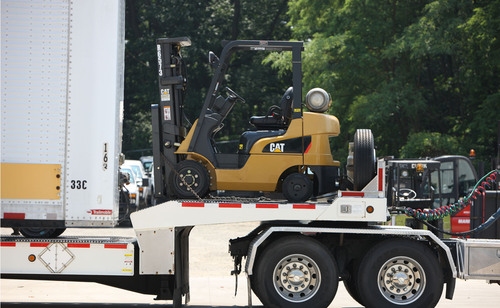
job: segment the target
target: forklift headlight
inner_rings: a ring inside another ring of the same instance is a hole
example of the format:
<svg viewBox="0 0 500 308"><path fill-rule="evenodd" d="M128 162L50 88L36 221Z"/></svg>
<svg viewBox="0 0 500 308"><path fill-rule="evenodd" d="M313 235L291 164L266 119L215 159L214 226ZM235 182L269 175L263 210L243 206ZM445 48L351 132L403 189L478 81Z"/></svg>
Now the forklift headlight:
<svg viewBox="0 0 500 308"><path fill-rule="evenodd" d="M330 95L323 89L319 88L314 88L309 91L306 96L306 105L309 110L313 112L323 112L327 111L330 105L331 101Z"/></svg>

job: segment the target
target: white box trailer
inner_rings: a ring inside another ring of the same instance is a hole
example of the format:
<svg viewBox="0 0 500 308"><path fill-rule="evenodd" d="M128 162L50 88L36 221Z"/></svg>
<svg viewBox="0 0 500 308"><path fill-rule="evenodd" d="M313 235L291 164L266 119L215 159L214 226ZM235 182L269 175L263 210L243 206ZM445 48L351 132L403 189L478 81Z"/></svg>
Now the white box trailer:
<svg viewBox="0 0 500 308"><path fill-rule="evenodd" d="M55 228L97 226L113 226L117 225L119 196L118 185L119 156L121 152L121 138L124 72L124 0L59 0L43 1L1 0L1 210L2 226L23 227L46 227Z"/></svg>

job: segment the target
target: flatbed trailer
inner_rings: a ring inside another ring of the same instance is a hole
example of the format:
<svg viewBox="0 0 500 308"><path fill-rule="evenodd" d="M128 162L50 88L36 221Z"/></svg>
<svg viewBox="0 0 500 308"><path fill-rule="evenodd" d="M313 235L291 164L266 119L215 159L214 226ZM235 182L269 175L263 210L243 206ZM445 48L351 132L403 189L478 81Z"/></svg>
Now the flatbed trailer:
<svg viewBox="0 0 500 308"><path fill-rule="evenodd" d="M327 307L334 297L339 281L343 281L347 289L354 299L368 307L384 306L431 307L436 305L446 284L446 298L452 299L456 279L481 279L491 282L500 282L500 241L475 239L440 239L430 231L383 225L388 215L384 189L378 191L379 183L384 187L385 161L378 162L379 173L362 192L342 192L327 202L293 204L276 202L260 202L256 203L219 201L171 201L139 211L131 215L135 238L103 237L64 237L56 239L28 239L17 236L1 236L1 278L32 279L72 281L92 281L146 294L153 294L162 300L173 300L174 307L181 307L184 299L189 302L189 235L193 226L256 221L262 224L244 237L230 240L230 251L235 261L235 274L241 269L247 274L249 286L266 306L297 307L306 306ZM287 279L274 280L275 275Z"/></svg>

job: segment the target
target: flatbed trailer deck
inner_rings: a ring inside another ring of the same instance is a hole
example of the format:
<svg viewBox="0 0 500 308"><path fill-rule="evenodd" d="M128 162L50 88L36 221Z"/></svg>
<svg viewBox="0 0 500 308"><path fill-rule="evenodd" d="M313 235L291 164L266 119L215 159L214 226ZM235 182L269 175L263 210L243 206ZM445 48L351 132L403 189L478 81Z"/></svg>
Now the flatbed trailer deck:
<svg viewBox="0 0 500 308"><path fill-rule="evenodd" d="M379 176L384 177L384 160L379 160L379 173L362 192L340 192L331 202L321 203L308 202L297 204L274 202L247 203L243 202L171 201L136 212L131 216L135 237L126 238L114 237L64 237L56 239L28 239L10 236L1 236L2 278L40 279L78 281L93 281L143 293L157 295L157 299L173 300L174 307L181 307L183 296L187 302L190 296L189 271L189 235L194 226L200 225L223 224L246 222L260 222L259 226L246 236L231 240L230 251L235 261L235 272L242 268L247 274L249 285L266 305L270 290L264 290L269 286L262 274L262 267L280 251L279 247L291 239L300 242L299 251L290 255L313 253L309 246L325 251L331 259L309 257L312 268L318 277L332 265L338 282L342 280L357 301L375 300L353 293L353 287L360 291L364 288L357 285L354 263L361 270L367 253L377 254L379 249L401 250L401 246L411 249L428 251L422 255L430 260L425 261L421 255L397 256L392 258L402 267L401 271L390 269L403 278L400 291L381 291L382 299L391 304L397 302L412 306L404 297L396 297L397 292L403 292L405 288L414 292L413 301L419 303L419 299L425 298L427 291L438 292L437 301L441 294L441 288L446 285L446 297L452 299L456 279L482 279L491 282L500 282L500 240L456 239L442 240L430 231L381 225L380 221L387 221L386 197L383 191L378 191ZM309 289L315 292L302 291L312 300L316 300L315 293L324 291L309 283ZM294 298L302 294L292 291L285 303L296 305L303 302ZM404 276L407 261L415 268L415 276ZM399 285L388 279L379 290ZM302 279L310 279L306 270L295 274ZM302 257L290 263L300 266ZM430 272L427 266L434 266L437 273ZM314 280L328 286L328 280ZM335 291L329 294L333 300ZM374 302L365 302L369 306ZM377 216L377 211L384 214Z"/></svg>

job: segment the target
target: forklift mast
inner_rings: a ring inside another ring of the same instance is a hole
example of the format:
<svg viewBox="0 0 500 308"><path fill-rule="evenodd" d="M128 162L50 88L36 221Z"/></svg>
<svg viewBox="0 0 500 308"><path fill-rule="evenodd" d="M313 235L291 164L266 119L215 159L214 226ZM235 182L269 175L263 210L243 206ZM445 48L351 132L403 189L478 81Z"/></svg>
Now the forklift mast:
<svg viewBox="0 0 500 308"><path fill-rule="evenodd" d="M157 49L160 103L152 106L152 124L155 198L160 202L166 201L170 194L168 185L172 171L181 160L185 159L184 155L176 154L177 149L187 136L186 130L183 126L183 106L187 80L185 67L181 54L181 47L190 46L192 41L186 37L157 39ZM214 166L219 166L215 151L211 143L211 138L220 123L230 111L235 100L231 98L223 99L219 94L232 54L236 51L242 50L261 51L292 51L292 62L293 88L294 98L291 113L291 119L302 118L302 88L301 53L303 49L303 42L261 41L251 41L241 40L227 42L226 41L219 60L213 53L209 54L209 61L215 71L197 121L192 125L192 136L187 151L197 153L206 158ZM213 112L218 113L218 122L213 123Z"/></svg>
<svg viewBox="0 0 500 308"><path fill-rule="evenodd" d="M154 174L155 198L160 200L168 197L165 184L174 165L181 159L175 155L176 145L180 144L184 138L186 134L185 128L183 126L183 106L187 81L185 65L181 55L181 47L191 46L190 38L184 37L173 38L157 39L158 78L160 97L160 103L152 105L152 122Z"/></svg>

